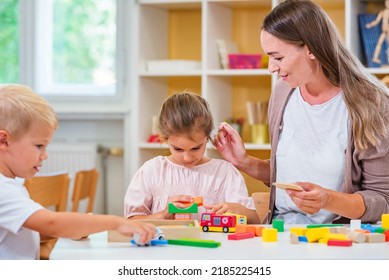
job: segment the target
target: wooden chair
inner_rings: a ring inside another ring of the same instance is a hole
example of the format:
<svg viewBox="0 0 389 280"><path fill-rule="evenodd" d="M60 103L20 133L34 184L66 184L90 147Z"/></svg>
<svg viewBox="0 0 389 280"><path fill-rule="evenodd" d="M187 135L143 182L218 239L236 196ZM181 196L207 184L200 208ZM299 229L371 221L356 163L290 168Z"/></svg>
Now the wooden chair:
<svg viewBox="0 0 389 280"><path fill-rule="evenodd" d="M269 211L270 199L270 192L254 192L256 193L252 193L252 198L253 198L257 214L258 215L262 225L267 223L267 218L270 213Z"/></svg>
<svg viewBox="0 0 389 280"><path fill-rule="evenodd" d="M88 199L88 204L86 210L87 214L93 212L95 198L98 180L99 176L99 172L95 168L90 170L80 171L76 173L72 198L73 203L72 208L72 212L77 212L79 207L80 200Z"/></svg>
<svg viewBox="0 0 389 280"><path fill-rule="evenodd" d="M47 208L51 207L55 207L55 211L66 211L67 201L69 189L69 185L70 179L68 174L59 174L55 175L39 176L28 179L26 179L24 184L29 193L31 199L38 203ZM40 247L40 260L48 260L51 252L55 245L57 238L51 238L53 239L41 240Z"/></svg>

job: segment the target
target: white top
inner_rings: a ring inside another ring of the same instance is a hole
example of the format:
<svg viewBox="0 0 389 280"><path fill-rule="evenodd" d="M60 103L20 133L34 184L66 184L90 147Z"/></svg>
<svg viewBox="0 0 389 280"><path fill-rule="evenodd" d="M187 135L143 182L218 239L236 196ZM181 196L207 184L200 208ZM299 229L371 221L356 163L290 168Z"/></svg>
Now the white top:
<svg viewBox="0 0 389 280"><path fill-rule="evenodd" d="M22 227L26 220L35 212L43 208L42 206L31 200L27 191L23 184L23 180L18 178L14 179L5 177L0 173L0 259L6 259L10 260L15 259L39 259L40 240L39 233Z"/></svg>
<svg viewBox="0 0 389 280"><path fill-rule="evenodd" d="M124 216L128 217L136 215L147 215L162 211L167 207L168 197L176 195L188 195L193 197L202 196L204 205L212 205L224 202L234 202L239 203L248 208L254 210L255 208L252 198L248 196L247 190L244 179L240 172L230 163L224 160L216 159L212 159L206 163L189 168L174 163L164 156L157 156L144 164L137 172L129 185L125 196L124 207ZM199 207L198 214L191 215L193 219L200 219L201 215L206 210L202 207Z"/></svg>
<svg viewBox="0 0 389 280"><path fill-rule="evenodd" d="M347 109L341 94L320 105L311 105L303 100L299 89L296 89L287 103L283 117L283 128L278 145L276 155L277 181L290 183L299 182L309 182L337 191L341 190L344 175L345 155L347 146L348 126L349 118ZM283 219L287 223L305 224L320 223L328 223L332 221L335 215L323 209L314 215L306 215L298 209L284 190L277 189L275 218Z"/></svg>

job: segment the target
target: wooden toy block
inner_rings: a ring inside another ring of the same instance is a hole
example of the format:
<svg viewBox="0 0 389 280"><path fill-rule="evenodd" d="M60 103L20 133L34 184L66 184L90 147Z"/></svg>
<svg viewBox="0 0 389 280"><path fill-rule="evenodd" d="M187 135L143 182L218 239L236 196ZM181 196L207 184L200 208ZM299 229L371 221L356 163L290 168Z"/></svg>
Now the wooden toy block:
<svg viewBox="0 0 389 280"><path fill-rule="evenodd" d="M348 232L348 229L345 227L332 227L328 228L330 232L330 233L339 234L345 234L345 236Z"/></svg>
<svg viewBox="0 0 389 280"><path fill-rule="evenodd" d="M247 224L237 224L235 228L235 233L242 233L247 232Z"/></svg>
<svg viewBox="0 0 389 280"><path fill-rule="evenodd" d="M318 240L317 243L323 244L327 244L328 243L328 239L324 238L322 238Z"/></svg>
<svg viewBox="0 0 389 280"><path fill-rule="evenodd" d="M176 213L175 215L175 219L178 220L190 220L191 217L190 214L184 213Z"/></svg>
<svg viewBox="0 0 389 280"><path fill-rule="evenodd" d="M369 233L371 234L366 234L366 242L369 243L381 243L385 242L385 236L384 234L376 233Z"/></svg>
<svg viewBox="0 0 389 280"><path fill-rule="evenodd" d="M242 224L237 224L236 226L235 233L238 233L251 232L255 234L256 230L256 226L252 225Z"/></svg>
<svg viewBox="0 0 389 280"><path fill-rule="evenodd" d="M330 246L343 246L345 247L352 246L352 241L350 240L328 240L327 245Z"/></svg>
<svg viewBox="0 0 389 280"><path fill-rule="evenodd" d="M198 211L198 205L195 203L186 208L182 208L176 207L173 203L169 203L168 206L168 213L174 214L179 213L197 213Z"/></svg>
<svg viewBox="0 0 389 280"><path fill-rule="evenodd" d="M278 232L284 232L284 221L280 219L273 219L272 223L272 227L276 229L277 229Z"/></svg>
<svg viewBox="0 0 389 280"><path fill-rule="evenodd" d="M366 234L361 233L357 231L353 231L348 234L349 239L356 243L364 243L366 240Z"/></svg>
<svg viewBox="0 0 389 280"><path fill-rule="evenodd" d="M199 247L216 248L221 246L221 242L217 242L213 240L197 239L168 239L168 244L178 245L191 246Z"/></svg>
<svg viewBox="0 0 389 280"><path fill-rule="evenodd" d="M298 244L299 242L299 240L298 235L292 232L290 234L290 240L291 244Z"/></svg>
<svg viewBox="0 0 389 280"><path fill-rule="evenodd" d="M383 233L385 236L385 241L388 242L389 242L389 230L387 230Z"/></svg>
<svg viewBox="0 0 389 280"><path fill-rule="evenodd" d="M350 220L350 230L352 231L356 229L361 229L361 220Z"/></svg>
<svg viewBox="0 0 389 280"><path fill-rule="evenodd" d="M263 236L262 235L262 231L264 227L262 226L257 225L256 227L255 225L256 232L255 230L255 235L259 237Z"/></svg>
<svg viewBox="0 0 389 280"><path fill-rule="evenodd" d="M298 236L299 241L302 242L308 242L308 240L306 236Z"/></svg>
<svg viewBox="0 0 389 280"><path fill-rule="evenodd" d="M324 237L325 234L329 234L330 233L328 228L324 227L319 227L317 228L310 228L306 233L306 235L308 242L316 242L320 239Z"/></svg>
<svg viewBox="0 0 389 280"><path fill-rule="evenodd" d="M382 214L381 219L382 227L384 228L389 229L389 214Z"/></svg>
<svg viewBox="0 0 389 280"><path fill-rule="evenodd" d="M278 232L277 229L273 228L263 228L262 231L262 240L265 242L276 242L277 240L277 236Z"/></svg>
<svg viewBox="0 0 389 280"><path fill-rule="evenodd" d="M158 227L161 230L165 237L165 239L191 238L200 238L201 229L197 220L137 220L137 222L144 222L151 223ZM130 242L132 237L125 236L121 234L115 230L109 230L108 233L108 242Z"/></svg>
<svg viewBox="0 0 389 280"><path fill-rule="evenodd" d="M301 191L305 190L302 187L295 184L279 182L274 182L273 185L274 186L281 189L286 190L290 190Z"/></svg>
<svg viewBox="0 0 389 280"><path fill-rule="evenodd" d="M203 204L203 198L204 197L201 196L193 198L193 202L180 201L180 203L186 206L187 207L188 207L195 203L199 206L202 206Z"/></svg>
<svg viewBox="0 0 389 280"><path fill-rule="evenodd" d="M306 226L308 229L317 228L322 228L337 227L342 227L345 225L339 224L310 224Z"/></svg>
<svg viewBox="0 0 389 280"><path fill-rule="evenodd" d="M361 229L358 229L354 230L354 231L366 234L372 233L368 230Z"/></svg>
<svg viewBox="0 0 389 280"><path fill-rule="evenodd" d="M162 232L164 235L166 239L171 239L190 238L200 238L201 236L201 229L199 226L195 227L180 225L166 225L162 226L159 226L159 228Z"/></svg>
<svg viewBox="0 0 389 280"><path fill-rule="evenodd" d="M374 233L377 228L379 228L379 226L374 226L370 224L362 224L361 227L362 229L370 231L372 233Z"/></svg>
<svg viewBox="0 0 389 280"><path fill-rule="evenodd" d="M375 228L375 232L374 230L375 233L379 233L383 234L387 229L380 227L379 228Z"/></svg>
<svg viewBox="0 0 389 280"><path fill-rule="evenodd" d="M291 228L288 230L292 233L294 233L298 236L305 236L305 235L308 230L307 228L301 228L297 227L299 228Z"/></svg>
<svg viewBox="0 0 389 280"><path fill-rule="evenodd" d="M244 232L240 233L236 233L230 234L228 236L228 240L239 240L253 238L255 237L255 234L252 232Z"/></svg>
<svg viewBox="0 0 389 280"><path fill-rule="evenodd" d="M348 236L344 234L332 233L326 233L328 234L324 234L323 238L327 240L349 240Z"/></svg>

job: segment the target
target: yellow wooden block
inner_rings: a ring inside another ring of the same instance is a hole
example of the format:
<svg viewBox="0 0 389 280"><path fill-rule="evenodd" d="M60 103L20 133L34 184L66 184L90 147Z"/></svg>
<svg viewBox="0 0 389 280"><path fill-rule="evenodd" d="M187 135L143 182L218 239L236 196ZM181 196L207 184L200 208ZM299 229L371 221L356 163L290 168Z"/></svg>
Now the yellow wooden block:
<svg viewBox="0 0 389 280"><path fill-rule="evenodd" d="M382 214L382 219L381 217L382 224L382 228L388 228L389 230L389 214Z"/></svg>
<svg viewBox="0 0 389 280"><path fill-rule="evenodd" d="M308 230L307 228L290 228L290 233L293 233L297 235L298 236L305 236L305 235Z"/></svg>
<svg viewBox="0 0 389 280"><path fill-rule="evenodd" d="M328 240L329 239L323 238L322 238L318 240L318 243L323 244L327 244Z"/></svg>
<svg viewBox="0 0 389 280"><path fill-rule="evenodd" d="M309 228L305 235L307 238L308 242L316 242L320 239L324 237L325 234L329 234L330 233L329 228Z"/></svg>
<svg viewBox="0 0 389 280"><path fill-rule="evenodd" d="M348 236L344 234L334 233L326 233L328 234L324 234L323 238L322 238L325 244L326 242L327 244L328 240L349 240Z"/></svg>
<svg viewBox="0 0 389 280"><path fill-rule="evenodd" d="M273 228L263 228L262 231L262 240L265 242L275 242L277 241L277 237L278 233L277 229Z"/></svg>

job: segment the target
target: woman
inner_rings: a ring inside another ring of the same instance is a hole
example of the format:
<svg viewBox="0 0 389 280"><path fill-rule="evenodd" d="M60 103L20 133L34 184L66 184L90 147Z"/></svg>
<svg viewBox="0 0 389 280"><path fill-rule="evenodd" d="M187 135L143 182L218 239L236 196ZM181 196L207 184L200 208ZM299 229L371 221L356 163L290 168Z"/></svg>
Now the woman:
<svg viewBox="0 0 389 280"><path fill-rule="evenodd" d="M261 44L263 49L269 56L269 71L278 74L280 78L270 98L269 111L269 124L271 137L272 153L270 161L247 156L240 135L224 122L219 127L219 132L213 143L222 156L242 171L270 185L275 182L295 183L303 187L304 191L271 189L270 209L271 213L267 218L267 223L272 218L282 218L287 223L325 223L347 219L360 219L364 222L375 222L381 219L381 213L389 213L389 139L388 135L389 117L388 89L374 77L366 72L361 64L344 46L334 25L322 9L317 4L307 0L297 1L290 0L281 3L266 16L261 31Z"/></svg>

